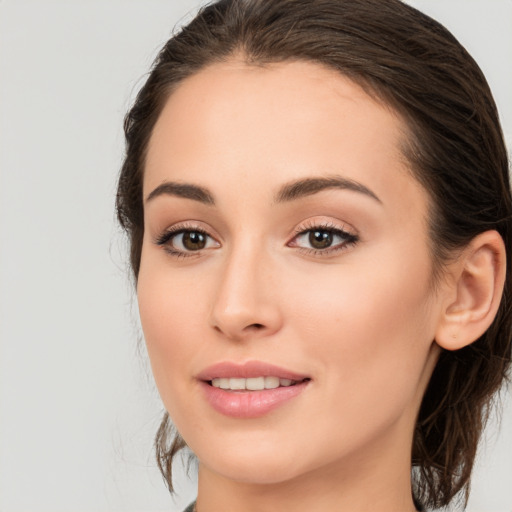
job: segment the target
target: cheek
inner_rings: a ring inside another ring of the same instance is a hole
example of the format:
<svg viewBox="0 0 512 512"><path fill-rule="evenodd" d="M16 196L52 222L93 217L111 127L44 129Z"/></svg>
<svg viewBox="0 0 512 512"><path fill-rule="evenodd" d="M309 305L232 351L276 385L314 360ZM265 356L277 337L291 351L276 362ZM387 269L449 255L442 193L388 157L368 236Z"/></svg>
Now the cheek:
<svg viewBox="0 0 512 512"><path fill-rule="evenodd" d="M287 275L279 285L280 289L285 290L282 304L288 304L286 315L295 317L302 325L302 331L312 335L321 333L325 336L338 338L347 342L357 337L360 342L362 333L377 331L382 336L374 337L368 336L363 346L371 346L378 343L378 338L400 332L412 336L425 328L425 322L429 316L430 292L430 264L424 253L408 258L400 258L395 254L390 254L388 258L381 257L378 261L367 258L360 258L353 264L330 267L313 272L300 270L293 275Z"/></svg>
<svg viewBox="0 0 512 512"><path fill-rule="evenodd" d="M378 262L361 258L356 265L341 266L334 271L302 279L301 286L293 289L291 284L286 295L296 298L289 305L288 314L294 318L295 337L302 340L303 348L311 360L318 362L319 380L325 379L333 398L360 414L363 407L371 414L384 407L389 411L392 406L402 407L416 392L435 332L430 296L430 264L425 252L405 259L394 251L387 259L383 249ZM340 401L340 389L344 393Z"/></svg>
<svg viewBox="0 0 512 512"><path fill-rule="evenodd" d="M201 337L198 331L199 319L204 320L206 313L202 311L202 303L203 289L197 281L180 280L178 276L171 272L163 272L158 266L149 264L141 266L138 282L137 291L140 318L155 381L166 406L172 408L173 389L178 391L190 381L190 375L184 374L184 369L188 367L197 349L197 344Z"/></svg>

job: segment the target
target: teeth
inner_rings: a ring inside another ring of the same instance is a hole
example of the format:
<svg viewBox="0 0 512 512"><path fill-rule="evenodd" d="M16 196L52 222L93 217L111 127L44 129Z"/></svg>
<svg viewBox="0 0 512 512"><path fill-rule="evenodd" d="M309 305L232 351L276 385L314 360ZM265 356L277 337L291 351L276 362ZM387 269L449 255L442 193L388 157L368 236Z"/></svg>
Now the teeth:
<svg viewBox="0 0 512 512"><path fill-rule="evenodd" d="M265 381L264 377L258 377L256 378L249 378L245 379L245 389L250 390L261 390L265 389Z"/></svg>
<svg viewBox="0 0 512 512"><path fill-rule="evenodd" d="M216 378L212 380L212 385L215 387L227 390L232 390L236 391L243 390L247 390L254 391L268 389L274 389L278 387L289 387L297 382L289 379L283 379L273 376L265 376L267 377L239 378Z"/></svg>
<svg viewBox="0 0 512 512"><path fill-rule="evenodd" d="M223 389L230 389L229 378L220 378L215 380L219 381L218 382L218 387L222 388Z"/></svg>
<svg viewBox="0 0 512 512"><path fill-rule="evenodd" d="M236 390L242 390L246 389L246 379L242 378L230 378L229 381L229 389Z"/></svg>
<svg viewBox="0 0 512 512"><path fill-rule="evenodd" d="M273 389L279 387L280 383L280 379L276 377L271 376L267 376L264 380L265 381L264 383L265 389Z"/></svg>

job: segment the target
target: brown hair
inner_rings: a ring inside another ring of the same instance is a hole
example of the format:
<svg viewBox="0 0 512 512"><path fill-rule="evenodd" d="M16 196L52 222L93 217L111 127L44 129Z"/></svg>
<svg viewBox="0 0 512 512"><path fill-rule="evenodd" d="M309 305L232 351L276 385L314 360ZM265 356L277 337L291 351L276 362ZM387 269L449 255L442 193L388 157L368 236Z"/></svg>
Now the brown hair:
<svg viewBox="0 0 512 512"><path fill-rule="evenodd" d="M469 54L443 26L415 9L397 0L220 0L201 9L195 18L168 41L159 53L151 72L125 119L126 153L118 184L117 207L119 221L129 235L131 245L130 262L136 280L138 275L144 226L143 217L142 184L146 149L154 126L168 97L180 82L210 64L227 60L236 53L243 55L249 66L293 60L304 60L322 64L347 76L400 113L409 127L409 137L404 152L410 163L411 171L431 196L430 224L432 256L437 275L451 251L465 245L477 234L495 228L502 237L508 250L506 284L499 311L489 330L471 345L455 352L442 352L424 397L416 424L412 450L413 492L417 506L444 507L460 492L466 499L477 446L493 396L506 378L511 358L512 308L512 208L507 155L495 104L483 74ZM155 439L158 465L172 491L171 464L174 454L186 444L174 431L166 412Z"/></svg>

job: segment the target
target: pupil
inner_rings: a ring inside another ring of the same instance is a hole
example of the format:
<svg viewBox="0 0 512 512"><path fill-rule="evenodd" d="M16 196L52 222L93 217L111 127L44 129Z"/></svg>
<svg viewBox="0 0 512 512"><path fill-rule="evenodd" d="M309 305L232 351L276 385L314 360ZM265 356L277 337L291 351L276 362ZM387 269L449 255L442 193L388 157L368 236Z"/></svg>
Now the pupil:
<svg viewBox="0 0 512 512"><path fill-rule="evenodd" d="M183 235L183 246L189 250L199 250L204 248L206 244L206 237L202 233L196 232L185 232Z"/></svg>
<svg viewBox="0 0 512 512"><path fill-rule="evenodd" d="M309 241L312 247L319 249L325 248L329 247L332 243L332 233L328 231L311 231L309 237Z"/></svg>

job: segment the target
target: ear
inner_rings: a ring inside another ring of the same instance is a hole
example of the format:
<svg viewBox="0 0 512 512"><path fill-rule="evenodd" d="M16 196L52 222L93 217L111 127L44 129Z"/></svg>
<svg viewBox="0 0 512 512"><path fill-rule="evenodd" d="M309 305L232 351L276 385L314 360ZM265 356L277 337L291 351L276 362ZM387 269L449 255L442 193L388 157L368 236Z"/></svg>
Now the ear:
<svg viewBox="0 0 512 512"><path fill-rule="evenodd" d="M506 272L506 252L503 240L497 231L492 230L482 233L475 237L461 253L451 268L450 272L451 277L437 330L435 339L438 345L447 350L457 350L470 344L479 338L491 325L497 312L502 296Z"/></svg>

